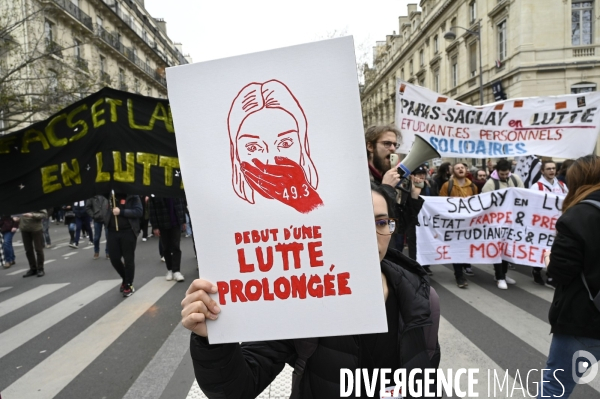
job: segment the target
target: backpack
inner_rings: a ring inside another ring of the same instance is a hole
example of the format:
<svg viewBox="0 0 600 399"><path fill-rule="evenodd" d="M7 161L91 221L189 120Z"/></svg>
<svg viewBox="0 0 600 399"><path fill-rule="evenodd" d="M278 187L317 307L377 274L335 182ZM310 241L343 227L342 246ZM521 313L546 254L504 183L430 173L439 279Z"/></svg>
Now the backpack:
<svg viewBox="0 0 600 399"><path fill-rule="evenodd" d="M494 183L494 188L495 190L499 190L500 186L500 181L496 179L493 179ZM512 183L513 181L513 187L517 187L518 185L516 178L512 175L510 176Z"/></svg>
<svg viewBox="0 0 600 399"><path fill-rule="evenodd" d="M448 196L451 196L451 194L453 187L453 178L452 178L448 180ZM474 184L471 180L471 188L473 195L477 195L477 192Z"/></svg>
<svg viewBox="0 0 600 399"><path fill-rule="evenodd" d="M590 291L587 283L584 276L583 272L582 271L581 276L582 280L590 298L590 299L594 304L596 308L600 311L600 292L594 297L592 297L592 295ZM599 201L591 200L583 200L585 201L581 201L581 203L586 203L591 205L599 209L600 211L600 203Z"/></svg>

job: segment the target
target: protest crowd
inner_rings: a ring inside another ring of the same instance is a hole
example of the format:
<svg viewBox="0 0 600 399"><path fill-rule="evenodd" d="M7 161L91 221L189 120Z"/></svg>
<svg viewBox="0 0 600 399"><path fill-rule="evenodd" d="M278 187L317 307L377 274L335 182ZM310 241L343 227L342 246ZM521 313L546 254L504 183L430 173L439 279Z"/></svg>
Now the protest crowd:
<svg viewBox="0 0 600 399"><path fill-rule="evenodd" d="M135 256L138 236L142 233L142 242L146 242L150 236L158 238L157 255L167 268L166 280L182 282L186 279L180 271L181 257L180 241L182 236L192 237L191 225L185 200L180 198L159 198L152 196L129 195L115 192L104 195L97 195L91 198L67 204L15 215L2 215L0 221L0 265L6 270L17 263L13 243L15 235L20 230L25 254L29 269L23 276L24 278L34 276L41 277L45 276L44 261L44 250L52 247L49 227L51 223L64 224L70 236L69 247L77 250L87 240L94 249L93 260L100 259L100 246L103 230L106 241L103 255L111 264L122 279L120 291L125 298L134 294ZM147 232L150 225L151 233Z"/></svg>

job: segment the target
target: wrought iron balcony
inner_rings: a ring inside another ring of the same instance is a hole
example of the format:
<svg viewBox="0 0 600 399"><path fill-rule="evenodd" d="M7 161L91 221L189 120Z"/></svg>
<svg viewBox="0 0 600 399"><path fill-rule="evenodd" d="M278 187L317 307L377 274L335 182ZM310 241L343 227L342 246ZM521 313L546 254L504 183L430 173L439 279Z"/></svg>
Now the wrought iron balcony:
<svg viewBox="0 0 600 399"><path fill-rule="evenodd" d="M76 65L78 68L87 72L89 71L88 65L88 61L83 59L84 58L77 57L76 60Z"/></svg>
<svg viewBox="0 0 600 399"><path fill-rule="evenodd" d="M62 52L63 48L55 42L49 39L46 39L46 51L50 54L63 58Z"/></svg>
<svg viewBox="0 0 600 399"><path fill-rule="evenodd" d="M91 31L93 31L93 23L91 17L85 13L70 0L51 0L61 8L66 11L85 26Z"/></svg>
<svg viewBox="0 0 600 399"><path fill-rule="evenodd" d="M100 74L100 80L105 83L108 84L112 83L111 82L111 79L109 74L103 71L101 71Z"/></svg>

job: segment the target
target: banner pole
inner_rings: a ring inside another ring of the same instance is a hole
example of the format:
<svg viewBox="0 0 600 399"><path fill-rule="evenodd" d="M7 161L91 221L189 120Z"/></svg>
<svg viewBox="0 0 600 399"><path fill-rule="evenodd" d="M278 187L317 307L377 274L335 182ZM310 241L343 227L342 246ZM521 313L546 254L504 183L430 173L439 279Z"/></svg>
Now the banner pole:
<svg viewBox="0 0 600 399"><path fill-rule="evenodd" d="M113 208L117 207L115 195L114 190L110 190L112 191L113 207ZM119 231L118 222L118 220L117 215L114 215L115 219L116 231Z"/></svg>

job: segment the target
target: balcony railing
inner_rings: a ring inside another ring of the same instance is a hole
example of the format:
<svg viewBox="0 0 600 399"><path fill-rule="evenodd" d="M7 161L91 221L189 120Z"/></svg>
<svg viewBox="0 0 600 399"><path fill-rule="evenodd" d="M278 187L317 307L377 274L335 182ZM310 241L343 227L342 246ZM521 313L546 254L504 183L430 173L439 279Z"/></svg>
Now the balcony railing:
<svg viewBox="0 0 600 399"><path fill-rule="evenodd" d="M55 42L51 40L47 39L46 40L46 51L51 54L55 55L61 58L63 58L62 52L63 48Z"/></svg>
<svg viewBox="0 0 600 399"><path fill-rule="evenodd" d="M126 84L122 83L120 83L119 86L119 90L124 91L128 91L128 86Z"/></svg>
<svg viewBox="0 0 600 399"><path fill-rule="evenodd" d="M105 83L108 84L112 83L111 82L111 79L109 74L103 71L101 71L100 74L100 80Z"/></svg>
<svg viewBox="0 0 600 399"><path fill-rule="evenodd" d="M110 33L100 26L96 24L96 35L102 40L119 52L152 78L162 85L166 87L166 79L159 74L145 62L138 58L133 49L125 46L120 42L116 36Z"/></svg>
<svg viewBox="0 0 600 399"><path fill-rule="evenodd" d="M595 47L582 47L578 48L573 48L573 57L582 57L595 56Z"/></svg>
<svg viewBox="0 0 600 399"><path fill-rule="evenodd" d="M77 57L76 60L76 65L78 68L87 72L89 71L88 65L88 61L83 59L79 57Z"/></svg>
<svg viewBox="0 0 600 399"><path fill-rule="evenodd" d="M90 30L93 31L93 23L91 17L85 13L70 0L51 0L61 8L65 10Z"/></svg>

